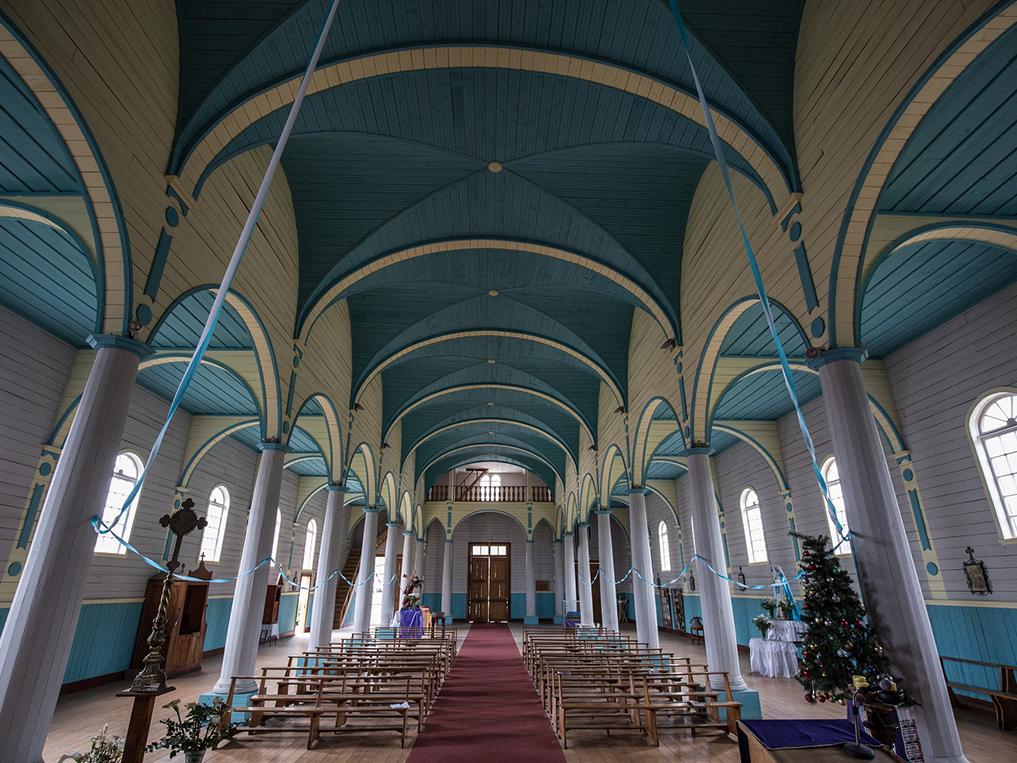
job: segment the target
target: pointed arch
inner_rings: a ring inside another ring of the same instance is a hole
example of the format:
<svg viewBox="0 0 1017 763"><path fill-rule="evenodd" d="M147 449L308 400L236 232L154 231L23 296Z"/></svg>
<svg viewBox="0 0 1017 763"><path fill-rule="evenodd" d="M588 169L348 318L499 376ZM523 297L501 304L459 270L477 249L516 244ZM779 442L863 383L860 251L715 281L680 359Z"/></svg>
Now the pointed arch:
<svg viewBox="0 0 1017 763"><path fill-rule="evenodd" d="M685 448L688 444L682 431L675 410L670 401L662 396L655 396L646 403L638 419L632 445L630 484L641 487L645 481L646 469L656 451L662 442L677 431ZM670 418L657 418L662 406L670 413Z"/></svg>

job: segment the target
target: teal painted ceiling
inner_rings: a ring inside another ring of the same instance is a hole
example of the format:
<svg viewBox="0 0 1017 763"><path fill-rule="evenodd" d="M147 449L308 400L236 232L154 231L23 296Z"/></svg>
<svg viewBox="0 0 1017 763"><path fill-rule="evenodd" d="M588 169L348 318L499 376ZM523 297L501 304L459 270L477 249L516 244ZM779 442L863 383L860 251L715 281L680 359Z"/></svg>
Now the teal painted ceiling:
<svg viewBox="0 0 1017 763"><path fill-rule="evenodd" d="M879 202L881 210L895 212L1017 216L1017 28L1002 34L974 63L959 76L924 118L898 159Z"/></svg>
<svg viewBox="0 0 1017 763"><path fill-rule="evenodd" d="M182 408L192 414L207 415L259 415L256 399L246 383L233 372L218 365L203 363L195 374L182 402ZM167 400L172 400L183 374L186 365L183 361L152 366L141 370L138 375L138 383ZM260 428L254 427L254 431L260 439Z"/></svg>
<svg viewBox="0 0 1017 763"><path fill-rule="evenodd" d="M417 465L464 444L515 446L542 456L563 473L565 458L578 458L580 420L595 433L602 381L618 389L624 405L629 375L628 350L634 309L663 315L660 339L680 338L678 321L683 240L692 197L713 152L703 127L655 103L591 82L542 73L477 67L404 72L362 80L309 95L282 160L297 217L300 257L298 333L318 300L347 301L353 331L351 404L381 368L384 430L400 422L404 452L422 440ZM362 55L431 45L499 45L575 55L627 68L692 93L695 87L667 3L659 0L444 0L416 4L390 0L350 0L340 3L336 24L325 42L322 65ZM169 171L177 170L203 135L243 99L301 73L329 0L178 0L182 60L177 135ZM726 0L722 7L700 0L681 3L693 37L692 54L712 107L731 117L768 152L795 186L790 90L801 0ZM364 274L363 269L380 257L412 247L468 239L489 239L557 247L593 267L526 253L482 246L432 253ZM253 147L274 144L287 111L280 107L242 130L216 157L194 194L217 165ZM181 304L159 330L165 347L193 342L209 297L196 295ZM250 347L244 327L228 320L215 337L220 348ZM776 203L747 161L732 146L724 146L728 161ZM748 354L762 343L748 324L741 349ZM344 278L349 285L341 294L329 291ZM448 424L464 424L429 438Z"/></svg>
<svg viewBox="0 0 1017 763"><path fill-rule="evenodd" d="M177 302L154 329L150 342L154 346L161 348L193 348L199 340L215 297L211 291L203 290L190 293ZM236 311L227 303L221 313L210 343L210 349L251 349L254 345L248 329Z"/></svg>
<svg viewBox="0 0 1017 763"><path fill-rule="evenodd" d="M45 194L78 193L81 186L72 161L59 135L25 84L4 59L0 58L0 179L0 194Z"/></svg>
<svg viewBox="0 0 1017 763"><path fill-rule="evenodd" d="M0 217L0 296L0 303L75 346L84 346L86 337L94 332L97 326L99 306L93 259L77 239L64 231L39 222Z"/></svg>
<svg viewBox="0 0 1017 763"><path fill-rule="evenodd" d="M546 50L565 51L623 64L692 90L691 76L666 2L647 0L619 3L608 0L451 0L410 4L397 0L349 0L340 4L338 17L322 53L325 62L374 51L439 43L515 44ZM329 4L328 0L295 0L290 3L238 0L177 0L180 19L182 91L175 160L229 106L262 87L301 71ZM708 95L718 107L738 117L790 167L790 97L800 0L710 3L703 0L685 0L681 5L691 29L694 59Z"/></svg>
<svg viewBox="0 0 1017 763"><path fill-rule="evenodd" d="M713 415L713 419L745 419L776 420L790 413L793 409L783 377L779 370L768 370L746 376L730 385L718 402ZM815 374L802 371L792 371L793 376L797 389L800 402L804 404L816 399L821 393L819 378ZM719 433L713 436L711 443L719 437Z"/></svg>
<svg viewBox="0 0 1017 763"><path fill-rule="evenodd" d="M863 344L873 357L884 357L904 344L924 334L1005 286L1017 281L1017 253L978 243L938 240L901 248L880 262L866 286L862 303L860 334Z"/></svg>

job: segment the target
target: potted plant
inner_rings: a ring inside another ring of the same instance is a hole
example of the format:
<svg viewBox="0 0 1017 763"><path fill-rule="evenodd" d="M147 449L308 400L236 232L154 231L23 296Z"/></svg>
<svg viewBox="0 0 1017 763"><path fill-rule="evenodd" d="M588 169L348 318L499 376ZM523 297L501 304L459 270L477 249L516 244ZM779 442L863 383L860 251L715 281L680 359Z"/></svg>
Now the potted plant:
<svg viewBox="0 0 1017 763"><path fill-rule="evenodd" d="M771 620L776 618L778 603L776 599L772 598L768 598L761 601L761 606L767 618Z"/></svg>
<svg viewBox="0 0 1017 763"><path fill-rule="evenodd" d="M765 639L771 626L770 621L766 614L760 614L751 620L760 632L760 636Z"/></svg>
<svg viewBox="0 0 1017 763"><path fill-rule="evenodd" d="M174 700L163 707L173 709L176 718L165 718L160 721L166 728L165 736L160 740L148 745L146 749L150 752L162 749L167 749L171 758L180 752L184 753L186 763L200 763L206 750L213 749L221 742L231 739L237 732L237 726L231 722L232 708L219 698L215 698L211 705L188 703L186 715L182 716L180 710L180 700Z"/></svg>
<svg viewBox="0 0 1017 763"><path fill-rule="evenodd" d="M62 756L58 762L71 761L78 763L121 763L125 744L125 740L117 736L107 737L108 723L98 735L92 737L90 750L86 753L76 752L72 754Z"/></svg>

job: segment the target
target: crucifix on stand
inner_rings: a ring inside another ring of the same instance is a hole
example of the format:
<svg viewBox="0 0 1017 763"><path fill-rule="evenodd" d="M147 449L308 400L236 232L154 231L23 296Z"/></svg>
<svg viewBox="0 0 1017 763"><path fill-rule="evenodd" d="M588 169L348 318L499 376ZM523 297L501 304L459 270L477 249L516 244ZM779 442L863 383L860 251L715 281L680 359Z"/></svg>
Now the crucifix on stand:
<svg viewBox="0 0 1017 763"><path fill-rule="evenodd" d="M175 687L168 687L163 667L166 638L167 613L174 574L180 565L179 556L183 538L195 529L203 529L208 523L204 517L199 518L193 510L194 502L188 497L177 512L160 517L159 523L176 536L172 556L166 563L167 572L164 580L158 609L152 623L151 631L147 640L148 651L143 660L143 667L135 677L129 689L118 693L117 697L132 697L134 701L122 759L124 763L142 763L156 698L173 691Z"/></svg>

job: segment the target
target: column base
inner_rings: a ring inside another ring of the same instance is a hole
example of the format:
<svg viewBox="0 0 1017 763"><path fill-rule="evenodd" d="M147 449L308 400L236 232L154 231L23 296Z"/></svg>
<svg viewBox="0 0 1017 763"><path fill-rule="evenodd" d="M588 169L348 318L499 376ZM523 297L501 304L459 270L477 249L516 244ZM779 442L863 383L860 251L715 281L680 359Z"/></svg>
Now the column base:
<svg viewBox="0 0 1017 763"><path fill-rule="evenodd" d="M216 698L226 701L228 693L217 692L213 691L199 695L197 703L204 705L211 705ZM234 693L233 698L233 706L240 706L245 707L249 706L250 699L257 694L257 690L254 691L241 693ZM231 714L231 721L237 725L245 725L250 715L246 713L237 713L235 712Z"/></svg>
<svg viewBox="0 0 1017 763"><path fill-rule="evenodd" d="M539 617L535 616L525 616L524 619L524 625L539 625Z"/></svg>
<svg viewBox="0 0 1017 763"><path fill-rule="evenodd" d="M742 704L740 717L744 720L762 719L762 715L758 690L747 689L745 690L731 692L731 701L735 701ZM726 701L726 692L720 691L717 701L722 702ZM719 708L720 719L726 719L726 713L725 709Z"/></svg>

